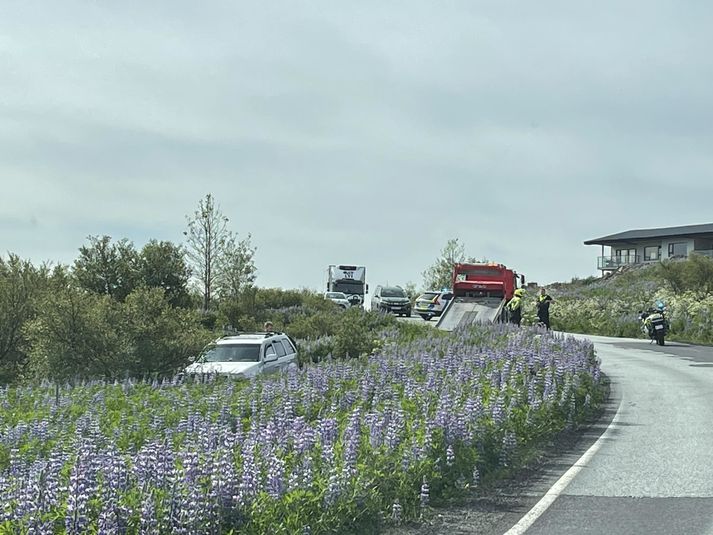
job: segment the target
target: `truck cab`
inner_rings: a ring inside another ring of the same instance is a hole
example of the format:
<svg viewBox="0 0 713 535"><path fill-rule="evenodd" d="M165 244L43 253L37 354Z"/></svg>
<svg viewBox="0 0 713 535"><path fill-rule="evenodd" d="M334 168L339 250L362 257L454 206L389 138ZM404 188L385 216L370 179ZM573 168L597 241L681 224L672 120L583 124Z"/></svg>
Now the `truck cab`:
<svg viewBox="0 0 713 535"><path fill-rule="evenodd" d="M522 287L525 282L524 276L520 276L515 272L498 263L485 263L479 264L459 263L454 266L452 285L455 297L495 297L508 300L512 298L514 291L518 286L518 281Z"/></svg>

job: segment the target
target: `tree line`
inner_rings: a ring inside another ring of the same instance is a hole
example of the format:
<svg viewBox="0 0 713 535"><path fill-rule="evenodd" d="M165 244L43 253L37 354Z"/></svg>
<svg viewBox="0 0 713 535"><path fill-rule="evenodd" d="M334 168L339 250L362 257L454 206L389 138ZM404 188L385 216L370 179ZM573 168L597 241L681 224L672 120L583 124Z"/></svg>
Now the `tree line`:
<svg viewBox="0 0 713 535"><path fill-rule="evenodd" d="M12 253L0 258L0 385L18 381L61 380L102 377L111 380L125 377L168 376L179 370L211 340L223 333L225 328L248 331L260 330L264 321L271 320L279 330L288 328L293 336L307 340L326 337L325 351L337 356L357 355L369 351L362 338L372 345L375 330L394 324L358 311L337 318L334 305L319 294L308 290L281 290L256 287L255 249L248 234L240 240L211 194L201 199L196 210L187 217L183 244L152 239L139 249L127 238L115 239L107 235L89 236L70 265L35 264ZM453 263L466 260L463 246L454 238L447 243L436 262L423 274L426 288L449 287ZM406 287L415 296L415 284Z"/></svg>
<svg viewBox="0 0 713 535"><path fill-rule="evenodd" d="M49 377L58 379L82 376L116 378L128 375L168 374L179 368L226 324L255 328L257 299L255 253L250 234L241 240L228 226L229 220L221 211L211 194L199 201L198 209L188 217L184 245L167 241L151 240L138 250L127 238L116 240L106 235L89 236L71 265L34 264L12 253L0 259L0 383Z"/></svg>

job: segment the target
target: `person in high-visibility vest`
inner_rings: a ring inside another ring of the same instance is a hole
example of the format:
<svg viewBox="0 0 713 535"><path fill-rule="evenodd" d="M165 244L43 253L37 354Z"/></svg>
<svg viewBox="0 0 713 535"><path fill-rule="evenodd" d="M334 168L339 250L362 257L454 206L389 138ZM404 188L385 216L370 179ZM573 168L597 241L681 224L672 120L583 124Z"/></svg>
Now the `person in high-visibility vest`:
<svg viewBox="0 0 713 535"><path fill-rule="evenodd" d="M538 319L539 323L543 324L549 331L550 325L549 306L553 301L552 297L548 295L545 288L541 288L538 296L537 297L537 311Z"/></svg>
<svg viewBox="0 0 713 535"><path fill-rule="evenodd" d="M507 303L506 307L509 312L510 316L510 322L520 326L522 317L522 306L523 302L522 298L524 295L524 289L515 289L513 298Z"/></svg>

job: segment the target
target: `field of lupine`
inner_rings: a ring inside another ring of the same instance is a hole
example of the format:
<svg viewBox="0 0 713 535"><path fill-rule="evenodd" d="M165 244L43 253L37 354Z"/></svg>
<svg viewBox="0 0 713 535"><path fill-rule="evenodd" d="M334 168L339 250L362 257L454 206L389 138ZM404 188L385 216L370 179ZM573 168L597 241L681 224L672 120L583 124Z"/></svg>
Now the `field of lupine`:
<svg viewBox="0 0 713 535"><path fill-rule="evenodd" d="M368 358L325 362L251 382L227 380L101 383L8 388L0 391L0 533L144 533L148 534L295 533L328 533L378 529L379 525L419 518L442 499L503 471L534 443L582 420L595 408L599 394L599 367L590 344L534 330L495 325L400 345L391 338L379 352Z"/></svg>

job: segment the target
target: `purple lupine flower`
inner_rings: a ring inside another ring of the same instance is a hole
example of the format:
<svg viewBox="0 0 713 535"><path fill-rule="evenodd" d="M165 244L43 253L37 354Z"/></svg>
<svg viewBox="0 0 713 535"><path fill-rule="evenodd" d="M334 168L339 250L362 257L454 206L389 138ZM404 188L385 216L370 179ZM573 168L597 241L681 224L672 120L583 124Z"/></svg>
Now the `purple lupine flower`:
<svg viewBox="0 0 713 535"><path fill-rule="evenodd" d="M103 503L102 508L99 514L97 526L98 532L103 535L120 535L119 523L115 509L115 503L110 502L108 503Z"/></svg>
<svg viewBox="0 0 713 535"><path fill-rule="evenodd" d="M204 532L209 533L221 533L221 512L224 505L222 496L223 490L223 474L218 472L216 462L212 459L208 459L204 468L203 476L209 480L210 484L204 501L205 505L204 521L202 527Z"/></svg>
<svg viewBox="0 0 713 535"><path fill-rule="evenodd" d="M544 380L543 401L552 401L552 400L556 394L556 388L554 384L554 379L551 370L548 370L545 374Z"/></svg>
<svg viewBox="0 0 713 535"><path fill-rule="evenodd" d="M341 486L339 477L336 471L336 469L332 469L329 476L328 481L327 489L325 494L324 499L326 505L332 505L338 500L341 493Z"/></svg>
<svg viewBox="0 0 713 535"><path fill-rule="evenodd" d="M242 476L238 487L238 491L236 495L237 501L240 506L245 506L252 501L259 491L259 470L253 452L248 448L243 450L243 459Z"/></svg>
<svg viewBox="0 0 713 535"><path fill-rule="evenodd" d="M159 533L158 524L155 505L153 497L151 493L147 493L143 498L141 507L140 526L141 533L147 535L158 535Z"/></svg>
<svg viewBox="0 0 713 535"><path fill-rule="evenodd" d="M267 479L266 488L268 495L274 499L279 499L285 491L284 472L285 474L285 461L273 454L270 458L267 473Z"/></svg>
<svg viewBox="0 0 713 535"><path fill-rule="evenodd" d="M80 456L71 470L68 489L67 508L67 515L65 521L65 529L68 534L82 534L87 530L89 523L88 512L89 514L89 482L87 477L86 462Z"/></svg>
<svg viewBox="0 0 713 535"><path fill-rule="evenodd" d="M337 421L332 418L327 418L320 421L318 425L319 429L320 436L320 440L323 447L333 445L336 440L338 432Z"/></svg>
<svg viewBox="0 0 713 535"><path fill-rule="evenodd" d="M308 455L303 458L301 469L300 467L301 483L302 488L307 489L311 488L314 482L313 472L312 467L312 460Z"/></svg>
<svg viewBox="0 0 713 535"><path fill-rule="evenodd" d="M238 489L238 476L237 471L233 462L232 451L227 448L222 448L217 453L217 465L212 477L211 484L215 488L221 504L226 508L230 506L233 497L236 493Z"/></svg>
<svg viewBox="0 0 713 535"><path fill-rule="evenodd" d="M369 430L369 442L372 447L375 448L379 447L383 442L383 424L384 422L382 413L372 413L367 414L364 419L365 423Z"/></svg>
<svg viewBox="0 0 713 535"><path fill-rule="evenodd" d="M446 450L446 463L448 467L453 466L453 465L455 461L455 454L452 446L450 445L449 444Z"/></svg>
<svg viewBox="0 0 713 535"><path fill-rule="evenodd" d="M480 482L480 474L478 469L477 466L474 466L472 476L472 482L473 486L478 486Z"/></svg>
<svg viewBox="0 0 713 535"><path fill-rule="evenodd" d="M492 405L491 414L493 421L496 425L500 425L504 421L506 416L505 411L505 394L501 393L498 397L494 404Z"/></svg>
<svg viewBox="0 0 713 535"><path fill-rule="evenodd" d="M187 499L187 493L181 472L178 468L174 468L171 478L171 483L170 494L168 498L167 509L164 516L160 520L160 532L165 533L187 533L186 519L184 518L185 512L185 503Z"/></svg>
<svg viewBox="0 0 713 535"><path fill-rule="evenodd" d="M512 416L518 405L518 400L516 396L512 396L509 403L507 412L508 416Z"/></svg>
<svg viewBox="0 0 713 535"><path fill-rule="evenodd" d="M515 434L509 431L504 434L500 456L500 465L506 466L511 462L512 456L517 445L517 440Z"/></svg>
<svg viewBox="0 0 713 535"><path fill-rule="evenodd" d="M420 506L422 509L428 506L430 498L430 490L427 481L426 476L424 476L420 491L419 500L420 498Z"/></svg>
<svg viewBox="0 0 713 535"><path fill-rule="evenodd" d="M394 450L398 445L400 441L400 435L403 427L404 421L403 411L399 408L398 408L390 413L386 431L385 442L389 450Z"/></svg>
<svg viewBox="0 0 713 535"><path fill-rule="evenodd" d="M296 417L292 425L293 445L295 451L298 455L302 455L314 446L316 439L315 430L309 425L305 421L304 417L300 416L301 417Z"/></svg>
<svg viewBox="0 0 713 535"><path fill-rule="evenodd" d="M361 427L361 409L358 407L352 411L343 436L343 445L344 449L343 458L344 462L343 467L343 474L346 482L356 475L356 465L361 435L360 431Z"/></svg>
<svg viewBox="0 0 713 535"><path fill-rule="evenodd" d="M571 394L570 400L568 405L567 420L567 424L568 428L572 429L576 427L576 419L577 409L575 396Z"/></svg>
<svg viewBox="0 0 713 535"><path fill-rule="evenodd" d="M401 467L404 472L408 472L412 465L415 457L414 450L411 448L403 448L402 454Z"/></svg>
<svg viewBox="0 0 713 535"><path fill-rule="evenodd" d="M400 525L402 518L402 507L399 503L398 499L392 504L392 510L391 519L395 524Z"/></svg>

